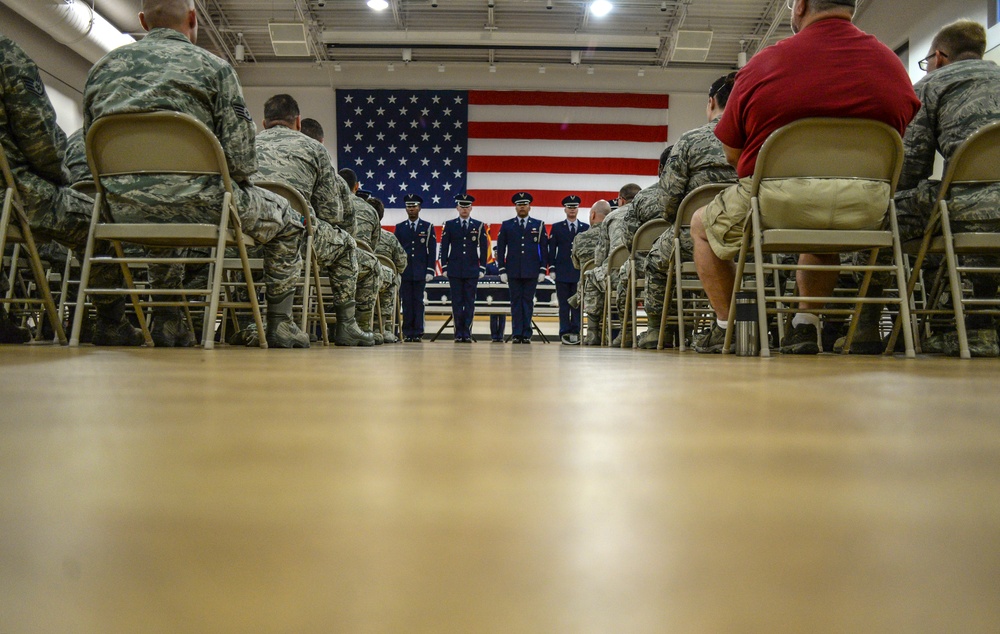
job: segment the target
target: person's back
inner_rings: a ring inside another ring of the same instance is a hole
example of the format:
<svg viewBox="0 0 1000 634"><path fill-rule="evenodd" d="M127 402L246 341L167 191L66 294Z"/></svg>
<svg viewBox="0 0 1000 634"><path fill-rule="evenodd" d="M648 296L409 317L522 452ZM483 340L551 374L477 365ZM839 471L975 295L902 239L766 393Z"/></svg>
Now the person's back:
<svg viewBox="0 0 1000 634"><path fill-rule="evenodd" d="M872 119L886 123L902 134L919 105L910 86L908 77L898 57L874 37L863 32L846 19L831 17L813 22L795 35L761 51L739 72L725 113L716 130L716 134L726 146L743 149L737 168L740 178L752 175L758 152L769 135L780 127L803 118L818 117L843 117Z"/></svg>

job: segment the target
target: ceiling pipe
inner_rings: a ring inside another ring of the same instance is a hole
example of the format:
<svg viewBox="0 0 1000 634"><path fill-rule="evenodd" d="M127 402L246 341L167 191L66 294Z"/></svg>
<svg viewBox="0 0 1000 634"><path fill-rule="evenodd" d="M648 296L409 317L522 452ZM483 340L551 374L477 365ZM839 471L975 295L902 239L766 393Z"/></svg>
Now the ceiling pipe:
<svg viewBox="0 0 1000 634"><path fill-rule="evenodd" d="M12 0L0 0L6 5L58 41L73 50L87 60L93 63L115 48L136 41L130 36L122 33L94 11L84 2L76 0L35 0L31 2Z"/></svg>

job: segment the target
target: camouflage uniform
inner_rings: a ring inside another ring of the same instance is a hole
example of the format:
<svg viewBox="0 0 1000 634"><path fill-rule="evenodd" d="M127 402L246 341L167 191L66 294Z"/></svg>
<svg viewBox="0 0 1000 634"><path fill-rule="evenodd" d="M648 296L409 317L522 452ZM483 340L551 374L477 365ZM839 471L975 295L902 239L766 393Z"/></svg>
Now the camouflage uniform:
<svg viewBox="0 0 1000 634"><path fill-rule="evenodd" d="M64 162L64 167L68 175L69 183L75 183L92 179L92 175L87 161L85 149L85 140L83 129L81 128L68 137Z"/></svg>
<svg viewBox="0 0 1000 634"><path fill-rule="evenodd" d="M184 35L171 29L155 28L140 41L119 48L107 54L90 70L84 94L84 132L100 117L113 114L167 110L184 112L204 123L218 137L227 160L243 231L264 245L264 277L269 298L283 298L292 292L301 268L302 221L283 198L253 186L251 176L258 170L254 141L255 127L244 101L237 76L230 65L190 42ZM151 175L107 178L108 203L119 221L205 222L216 219L223 191L219 177L199 176ZM316 240L320 262L328 266L331 254L320 231ZM152 278L162 274L151 267Z"/></svg>
<svg viewBox="0 0 1000 634"><path fill-rule="evenodd" d="M714 129L718 121L718 117L707 124L683 134L674 146L665 166L665 187L666 193L663 217L672 224L653 244L645 264L646 285L644 299L647 314L662 315L663 309L662 300L665 290L668 263L673 250L675 233L673 225L680 204L689 192L705 184L721 182L735 182L737 177L735 169L727 162L721 143L714 134ZM693 245L689 230L684 230L680 237L682 259L689 261L693 258Z"/></svg>
<svg viewBox="0 0 1000 634"><path fill-rule="evenodd" d="M406 267L408 260L406 252L393 233L380 228L380 238L375 250L376 254L391 259L395 266L396 274L383 265L383 274L387 276L389 282L388 286L384 286L380 296L380 305L383 324L387 329L392 321L393 313L395 309L395 301L401 281L401 273Z"/></svg>
<svg viewBox="0 0 1000 634"><path fill-rule="evenodd" d="M38 242L53 240L82 253L86 243L94 203L88 196L70 189L63 169L66 141L65 135L56 123L56 116L35 64L15 42L0 34L0 141L34 235ZM91 281L94 286L111 287L121 286L122 282L119 266L94 266ZM102 305L116 303L112 296L97 296L95 302Z"/></svg>
<svg viewBox="0 0 1000 634"><path fill-rule="evenodd" d="M335 172L329 153L321 144L299 132L280 125L260 132L255 139L259 175L264 179L282 182L296 189L309 204L314 216L314 243L318 254L323 250L325 257L320 256L320 263L325 268L330 279L334 306L353 300L357 292L359 271L355 240L343 229L332 224L343 217L344 203L339 194L336 182L344 180Z"/></svg>
<svg viewBox="0 0 1000 634"><path fill-rule="evenodd" d="M381 272L381 266L373 252L359 248L357 253L359 268L358 287L356 297L359 312L366 313L372 310L375 305L376 299L383 283L389 281ZM351 197L351 205L355 221L356 239L364 243L374 250L374 242L380 238L381 228L376 210L356 195Z"/></svg>
<svg viewBox="0 0 1000 634"><path fill-rule="evenodd" d="M583 294L587 315L599 322L603 316L604 308L605 280L607 276L607 261L610 251L610 238L609 227L620 219L625 209L624 207L609 213L603 221L586 233L594 233L594 260L596 264L595 268L584 274ZM613 274L617 276L617 271Z"/></svg>

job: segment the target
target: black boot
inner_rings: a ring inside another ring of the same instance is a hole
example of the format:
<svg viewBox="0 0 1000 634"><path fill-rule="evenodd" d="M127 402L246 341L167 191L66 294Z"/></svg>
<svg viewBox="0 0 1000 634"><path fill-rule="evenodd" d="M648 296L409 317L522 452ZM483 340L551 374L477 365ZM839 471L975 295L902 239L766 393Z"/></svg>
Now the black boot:
<svg viewBox="0 0 1000 634"><path fill-rule="evenodd" d="M32 338L29 329L20 326L13 320L5 309L0 308L0 343L7 344L19 344L27 342Z"/></svg>
<svg viewBox="0 0 1000 634"><path fill-rule="evenodd" d="M141 346L145 341L141 330L132 326L125 316L126 301L124 297L119 297L108 303L95 304L97 319L95 323L91 340L94 345L101 346Z"/></svg>

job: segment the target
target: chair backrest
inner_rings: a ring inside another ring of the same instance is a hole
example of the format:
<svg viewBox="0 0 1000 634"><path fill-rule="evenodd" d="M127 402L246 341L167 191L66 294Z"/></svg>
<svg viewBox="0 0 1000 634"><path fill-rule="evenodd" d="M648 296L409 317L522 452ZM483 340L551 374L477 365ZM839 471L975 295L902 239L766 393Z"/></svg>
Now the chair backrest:
<svg viewBox="0 0 1000 634"><path fill-rule="evenodd" d="M284 183L273 181L256 181L255 185L285 198L290 204L294 211L301 215L308 231L312 231L312 220L311 211L309 205L298 190Z"/></svg>
<svg viewBox="0 0 1000 634"><path fill-rule="evenodd" d="M614 271L619 269L628 259L630 255L627 245L619 245L612 250L609 256L608 263L609 261L609 271Z"/></svg>
<svg viewBox="0 0 1000 634"><path fill-rule="evenodd" d="M678 208L675 223L681 227L689 227L694 213L699 209L706 206L722 191L736 183L708 183L697 188L689 192L682 201Z"/></svg>
<svg viewBox="0 0 1000 634"><path fill-rule="evenodd" d="M594 269L597 263L593 259L589 259L585 262L584 262L580 268L581 275L585 273L590 270Z"/></svg>
<svg viewBox="0 0 1000 634"><path fill-rule="evenodd" d="M947 189L951 184L1000 183L1000 120L980 128L961 144L952 157L942 181L941 191L944 196Z"/></svg>
<svg viewBox="0 0 1000 634"><path fill-rule="evenodd" d="M391 270L393 273L398 274L399 272L396 267L395 263L388 257L380 254L376 254L377 260L384 266Z"/></svg>
<svg viewBox="0 0 1000 634"><path fill-rule="evenodd" d="M0 172L1 170L4 178L4 187L12 190L15 197L17 196L16 184L4 151L2 147L0 147Z"/></svg>
<svg viewBox="0 0 1000 634"><path fill-rule="evenodd" d="M92 173L97 178L108 176L139 174L219 175L227 192L232 190L227 161L220 144L214 133L197 119L184 113L165 111L109 115L95 120L88 131L86 142L87 159Z"/></svg>
<svg viewBox="0 0 1000 634"><path fill-rule="evenodd" d="M633 237L631 251L632 255L646 253L651 249L653 244L658 237L671 226L669 222L661 218L654 218L640 226Z"/></svg>
<svg viewBox="0 0 1000 634"><path fill-rule="evenodd" d="M902 167L903 155L902 139L892 127L878 121L848 118L809 118L796 121L777 130L770 135L759 152L751 186L751 195L760 201L761 219L765 228L773 227L854 229L877 228L885 216ZM863 194L841 196L846 188L856 186ZM792 185L803 183L792 179L807 179L814 182L804 189Z"/></svg>

